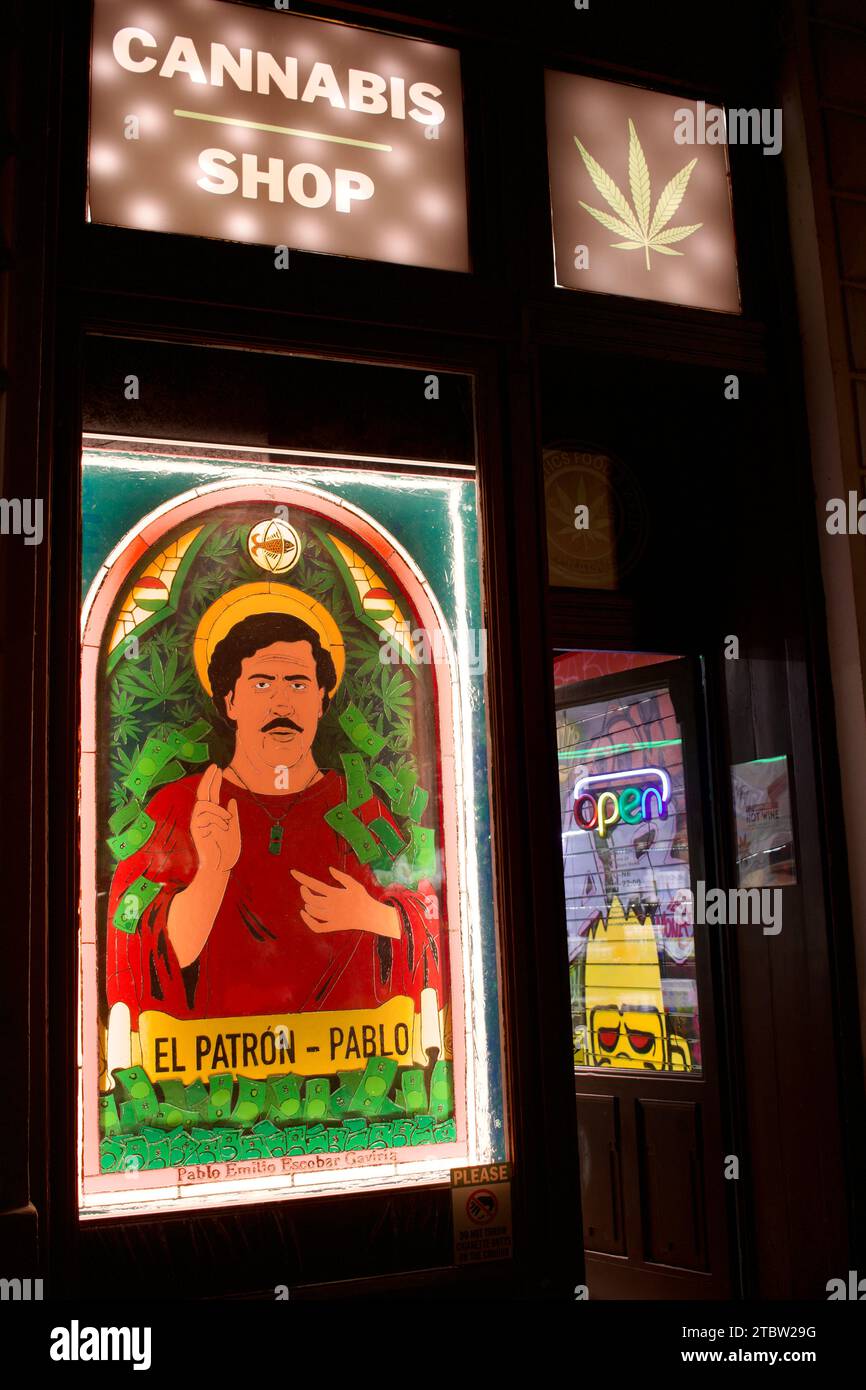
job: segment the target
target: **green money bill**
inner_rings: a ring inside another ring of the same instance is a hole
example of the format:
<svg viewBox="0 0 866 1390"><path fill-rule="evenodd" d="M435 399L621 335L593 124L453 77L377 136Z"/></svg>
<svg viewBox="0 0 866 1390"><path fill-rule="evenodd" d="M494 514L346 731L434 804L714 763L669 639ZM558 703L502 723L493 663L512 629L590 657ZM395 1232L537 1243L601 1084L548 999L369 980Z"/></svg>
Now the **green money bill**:
<svg viewBox="0 0 866 1390"><path fill-rule="evenodd" d="M416 786L411 796L406 812L407 817L414 822L420 821L429 801L429 792L418 786Z"/></svg>
<svg viewBox="0 0 866 1390"><path fill-rule="evenodd" d="M104 1134L109 1135L118 1130L121 1123L116 1100L113 1094L99 1095L98 1104L100 1127Z"/></svg>
<svg viewBox="0 0 866 1390"><path fill-rule="evenodd" d="M347 805L353 810L369 801L373 794L367 775L365 761L360 753L341 753L340 757L342 762L347 786Z"/></svg>
<svg viewBox="0 0 866 1390"><path fill-rule="evenodd" d="M165 740L169 747L173 756L185 762L200 763L207 760L209 754L208 745L204 742L199 741L199 735L208 731L209 727L206 723L202 729L199 725L195 725L190 729L182 731L173 729L168 732Z"/></svg>
<svg viewBox="0 0 866 1390"><path fill-rule="evenodd" d="M264 1137L263 1142L264 1147L268 1156L273 1157L281 1157L286 1156L289 1147L284 1132L278 1130L275 1134Z"/></svg>
<svg viewBox="0 0 866 1390"><path fill-rule="evenodd" d="M214 1106L221 1107L230 1106L233 1092L234 1079L232 1073L210 1074L208 1079L209 1085L209 1103Z"/></svg>
<svg viewBox="0 0 866 1390"><path fill-rule="evenodd" d="M109 827L113 835L117 835L137 818L142 809L138 800L134 798L113 814L109 819Z"/></svg>
<svg viewBox="0 0 866 1390"><path fill-rule="evenodd" d="M380 1149L393 1147L393 1129L391 1123L379 1123L370 1125L369 1136L369 1145L370 1149Z"/></svg>
<svg viewBox="0 0 866 1390"><path fill-rule="evenodd" d="M100 1169L103 1173L116 1171L120 1166L124 1152L124 1142L117 1139L104 1139L100 1145Z"/></svg>
<svg viewBox="0 0 866 1390"><path fill-rule="evenodd" d="M419 1068L403 1071L401 1080L403 1103L406 1112L411 1115L427 1111L428 1102L426 1085L423 1071Z"/></svg>
<svg viewBox="0 0 866 1390"><path fill-rule="evenodd" d="M301 1083L299 1077L290 1076L272 1076L267 1079L270 1089L272 1105L280 1114L283 1119L296 1117L300 1112L302 1103L301 1098Z"/></svg>
<svg viewBox="0 0 866 1390"><path fill-rule="evenodd" d="M125 1139L123 1159L120 1166L122 1170L130 1172L142 1170L146 1167L148 1146L146 1140L140 1136L130 1136Z"/></svg>
<svg viewBox="0 0 866 1390"><path fill-rule="evenodd" d="M410 767L403 767L397 774L396 779L398 786L397 796L392 798L392 810L396 815L407 816L412 794L416 784L416 776Z"/></svg>
<svg viewBox="0 0 866 1390"><path fill-rule="evenodd" d="M155 828L155 821L142 810L136 818L134 822L118 834L107 839L108 846L117 860L122 861L141 849L147 841Z"/></svg>
<svg viewBox="0 0 866 1390"><path fill-rule="evenodd" d="M379 857L379 847L367 828L355 815L345 802L325 812L324 818L334 831L348 842L361 864L366 864Z"/></svg>
<svg viewBox="0 0 866 1390"><path fill-rule="evenodd" d="M199 1112L201 1116L209 1099L205 1082L196 1079L186 1087L186 1110Z"/></svg>
<svg viewBox="0 0 866 1390"><path fill-rule="evenodd" d="M186 1109L172 1102L161 1102L158 1107L158 1123L171 1129L188 1124L199 1122L200 1116L198 1111Z"/></svg>
<svg viewBox="0 0 866 1390"><path fill-rule="evenodd" d="M416 1117L416 1123L410 1139L410 1146L418 1146L433 1143L433 1127L432 1116L420 1117ZM425 1125L420 1123L423 1118L429 1122Z"/></svg>
<svg viewBox="0 0 866 1390"><path fill-rule="evenodd" d="M342 1119L348 1108L355 1093L356 1085L345 1085L340 1087L330 1095L328 1103L328 1111L331 1116Z"/></svg>
<svg viewBox="0 0 866 1390"><path fill-rule="evenodd" d="M185 1165L192 1160L197 1150L197 1145L187 1133L179 1133L173 1132L167 1136L169 1140L169 1167L175 1167Z"/></svg>
<svg viewBox="0 0 866 1390"><path fill-rule="evenodd" d="M119 930L132 934L136 932L142 914L161 891L162 885L152 882L145 876L139 876L129 886L119 902L112 919L113 925Z"/></svg>
<svg viewBox="0 0 866 1390"><path fill-rule="evenodd" d="M377 757L386 744L386 740L372 729L360 711L354 704L350 704L339 718L340 725L359 751L370 757Z"/></svg>
<svg viewBox="0 0 866 1390"><path fill-rule="evenodd" d="M394 1116L401 1116L405 1114L405 1111L401 1105L397 1104L386 1096L382 1101L378 1113L379 1117Z"/></svg>
<svg viewBox="0 0 866 1390"><path fill-rule="evenodd" d="M349 1109L352 1114L377 1115L383 1112L387 1099L387 1094L393 1083L397 1070L397 1063L393 1059L381 1058L371 1058L368 1062L363 1075L352 1099Z"/></svg>
<svg viewBox="0 0 866 1390"><path fill-rule="evenodd" d="M266 1081L255 1081L239 1075L238 1082L238 1095L234 1108L231 1113L232 1120L242 1123L248 1124L263 1114L267 1104L268 1087Z"/></svg>
<svg viewBox="0 0 866 1390"><path fill-rule="evenodd" d="M433 1136L435 1143L447 1143L456 1141L456 1121L452 1118L434 1127Z"/></svg>
<svg viewBox="0 0 866 1390"><path fill-rule="evenodd" d="M170 1144L163 1131L147 1128L142 1132L147 1144L146 1169L163 1169L170 1166Z"/></svg>
<svg viewBox="0 0 866 1390"><path fill-rule="evenodd" d="M152 1084L142 1067L116 1068L111 1074L121 1086L124 1092L132 1101L141 1102L153 1102L153 1109L147 1113L156 1114L157 1096Z"/></svg>
<svg viewBox="0 0 866 1390"><path fill-rule="evenodd" d="M444 1120L452 1114L454 1102L453 1085L453 1068L450 1062L440 1060L435 1063L431 1077L430 1090L430 1112L436 1120Z"/></svg>
<svg viewBox="0 0 866 1390"><path fill-rule="evenodd" d="M376 764L367 772L370 781L380 787L388 798L393 810L393 803L401 794L401 786L389 769L382 764Z"/></svg>
<svg viewBox="0 0 866 1390"><path fill-rule="evenodd" d="M137 1112L135 1102L131 1101L121 1101L119 1105L119 1117L121 1130L126 1133L137 1130L140 1124L145 1117Z"/></svg>
<svg viewBox="0 0 866 1390"><path fill-rule="evenodd" d="M305 1147L305 1152L308 1154L327 1152L329 1147L329 1137L327 1131L322 1132L313 1134L313 1133L307 1135Z"/></svg>
<svg viewBox="0 0 866 1390"><path fill-rule="evenodd" d="M370 823L369 830L377 836L392 859L397 857L405 847L405 843L399 833L390 822L383 817L378 817Z"/></svg>
<svg viewBox="0 0 866 1390"><path fill-rule="evenodd" d="M330 1096L330 1084L327 1078L311 1078L306 1081L303 1115L304 1120L322 1120L328 1113L328 1104Z"/></svg>
<svg viewBox="0 0 866 1390"><path fill-rule="evenodd" d="M154 777L174 755L170 744L151 735L146 741L143 749L136 760L131 771L122 783L137 799L142 799L149 789Z"/></svg>
<svg viewBox="0 0 866 1390"><path fill-rule="evenodd" d="M186 1108L187 1103L186 1094L186 1088L180 1080L164 1080L157 1083L159 1092L164 1103L171 1104L180 1109Z"/></svg>
<svg viewBox="0 0 866 1390"><path fill-rule="evenodd" d="M238 1130L218 1128L213 1131L213 1136L216 1141L218 1161L225 1162L236 1160L241 1156L242 1138Z"/></svg>
<svg viewBox="0 0 866 1390"><path fill-rule="evenodd" d="M205 1111L206 1119L212 1122L229 1119L232 1105L232 1098L234 1081L233 1076L229 1074L213 1074L209 1076L209 1096Z"/></svg>
<svg viewBox="0 0 866 1390"><path fill-rule="evenodd" d="M408 857L420 877L432 875L436 869L435 831L412 824L411 829L411 842L408 852Z"/></svg>
<svg viewBox="0 0 866 1390"><path fill-rule="evenodd" d="M185 1108L198 1111L203 1110L209 1099L208 1091L201 1079L197 1079L185 1088Z"/></svg>
<svg viewBox="0 0 866 1390"><path fill-rule="evenodd" d="M181 731L181 735L184 740L194 742L203 738L203 736L211 731L211 725L205 719L201 719Z"/></svg>

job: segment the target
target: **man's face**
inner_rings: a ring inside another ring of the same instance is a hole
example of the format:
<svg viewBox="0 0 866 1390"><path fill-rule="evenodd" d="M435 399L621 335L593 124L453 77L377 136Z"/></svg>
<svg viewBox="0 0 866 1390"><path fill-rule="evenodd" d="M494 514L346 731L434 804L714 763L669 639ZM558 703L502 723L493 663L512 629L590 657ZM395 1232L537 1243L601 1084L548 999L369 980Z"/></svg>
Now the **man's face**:
<svg viewBox="0 0 866 1390"><path fill-rule="evenodd" d="M226 697L226 712L236 725L237 742L252 759L274 766L293 766L304 757L312 745L322 713L323 692L318 686L312 649L308 641L272 643L241 662L241 672L232 691Z"/></svg>

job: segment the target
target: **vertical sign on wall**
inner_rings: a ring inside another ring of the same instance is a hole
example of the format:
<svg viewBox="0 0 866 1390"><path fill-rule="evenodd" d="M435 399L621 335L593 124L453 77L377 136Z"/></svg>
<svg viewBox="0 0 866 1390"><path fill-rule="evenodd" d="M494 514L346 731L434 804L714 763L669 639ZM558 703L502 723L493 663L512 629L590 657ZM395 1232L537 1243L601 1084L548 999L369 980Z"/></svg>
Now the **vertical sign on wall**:
<svg viewBox="0 0 866 1390"><path fill-rule="evenodd" d="M455 50L360 29L210 0L178 0L161 10L144 12L129 0L95 0L89 166L90 215L94 222L461 271L469 270L460 58Z"/></svg>
<svg viewBox="0 0 866 1390"><path fill-rule="evenodd" d="M725 112L676 96L567 73L546 72L548 155L557 285L731 312L740 311L735 243L726 152L727 134Z"/></svg>

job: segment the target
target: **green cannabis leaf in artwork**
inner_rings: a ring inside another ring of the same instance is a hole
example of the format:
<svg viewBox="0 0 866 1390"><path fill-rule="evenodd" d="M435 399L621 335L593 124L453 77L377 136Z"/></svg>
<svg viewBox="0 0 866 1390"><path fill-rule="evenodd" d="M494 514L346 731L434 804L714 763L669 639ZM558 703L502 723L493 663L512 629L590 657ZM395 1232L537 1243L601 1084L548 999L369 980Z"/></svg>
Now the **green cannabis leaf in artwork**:
<svg viewBox="0 0 866 1390"><path fill-rule="evenodd" d="M616 250L644 250L647 270L651 270L650 251L672 256L683 255L669 245L691 235L701 227L702 223L667 228L667 224L680 206L697 159L693 159L667 183L650 218L651 186L649 170L633 121L629 118L629 149L628 156L630 188L634 209L615 182L592 156L576 136L575 140L587 170L594 184L617 216L612 216L579 200L582 207L607 229L628 239L610 245Z"/></svg>

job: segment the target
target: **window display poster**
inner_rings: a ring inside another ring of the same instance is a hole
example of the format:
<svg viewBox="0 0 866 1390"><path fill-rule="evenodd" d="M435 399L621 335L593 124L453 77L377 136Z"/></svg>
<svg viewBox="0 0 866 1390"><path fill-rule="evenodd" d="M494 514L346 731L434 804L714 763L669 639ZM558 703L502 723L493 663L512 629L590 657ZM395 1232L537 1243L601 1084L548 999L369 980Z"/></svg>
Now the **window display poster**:
<svg viewBox="0 0 866 1390"><path fill-rule="evenodd" d="M778 887L795 884L797 880L796 860L792 821L788 762L786 754L733 765L731 769L732 792L735 820L738 886L742 888Z"/></svg>
<svg viewBox="0 0 866 1390"><path fill-rule="evenodd" d="M473 483L308 469L237 470L212 463L95 453L85 457L82 688L82 1186L84 1207L203 1198L212 1190L309 1190L356 1175L364 1181L450 1169L455 1161L493 1159L503 1141L495 963L491 895L481 663L456 659L480 610Z"/></svg>

